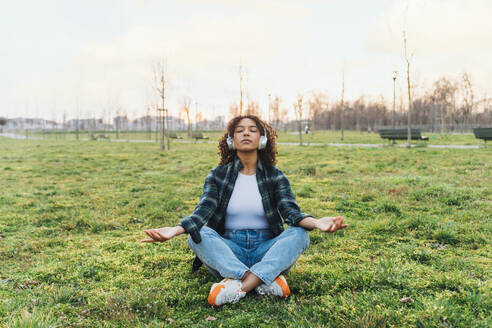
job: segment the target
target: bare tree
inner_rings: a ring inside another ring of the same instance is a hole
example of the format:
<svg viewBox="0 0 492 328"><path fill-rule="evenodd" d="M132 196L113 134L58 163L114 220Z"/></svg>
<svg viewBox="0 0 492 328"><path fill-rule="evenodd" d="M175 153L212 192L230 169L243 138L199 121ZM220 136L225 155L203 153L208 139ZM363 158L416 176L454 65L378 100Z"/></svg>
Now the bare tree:
<svg viewBox="0 0 492 328"><path fill-rule="evenodd" d="M240 59L239 74L239 78L240 96L239 111L239 115L242 115L243 109L243 75L242 66L242 62Z"/></svg>
<svg viewBox="0 0 492 328"><path fill-rule="evenodd" d="M270 120L276 130L278 129L281 118L280 108L281 98L277 96L276 95L270 105L271 114L270 116Z"/></svg>
<svg viewBox="0 0 492 328"><path fill-rule="evenodd" d="M63 137L64 140L66 138L67 122L67 114L66 110L64 110L62 120Z"/></svg>
<svg viewBox="0 0 492 328"><path fill-rule="evenodd" d="M256 102L252 100L253 101L249 101L247 106L245 114L248 115L254 115L260 117L260 111L259 104Z"/></svg>
<svg viewBox="0 0 492 328"><path fill-rule="evenodd" d="M442 138L445 132L446 119L448 108L452 107L458 87L456 83L444 77L443 77L433 83L433 96L439 109L440 127L440 132Z"/></svg>
<svg viewBox="0 0 492 328"><path fill-rule="evenodd" d="M293 104L295 116L296 118L299 136L299 142L301 146L302 144L302 132L303 106L302 101L303 103L303 96L304 95L300 94L297 97L297 102Z"/></svg>
<svg viewBox="0 0 492 328"><path fill-rule="evenodd" d="M404 55L407 66L407 78L408 98L408 102L407 123L407 148L410 148L411 138L411 120L412 102L411 93L410 72L410 61L409 57L407 53L407 44L406 33L407 32L403 31L404 51Z"/></svg>
<svg viewBox="0 0 492 328"><path fill-rule="evenodd" d="M470 123L470 116L474 113L475 104L473 87L469 76L466 72L462 74L462 81L463 103L461 107L462 124L466 124Z"/></svg>
<svg viewBox="0 0 492 328"><path fill-rule="evenodd" d="M166 125L168 113L167 109L165 106L165 82L164 65L161 61L160 63L154 65L154 79L155 89L157 92L161 101L161 106L158 110L160 115L161 121L161 150L166 150L165 143L164 143L166 135ZM167 150L170 150L170 139L171 138L167 137Z"/></svg>
<svg viewBox="0 0 492 328"><path fill-rule="evenodd" d="M314 132L317 128L319 124L318 120L321 113L326 106L327 103L326 98L324 94L320 92L315 92L309 100L308 102L309 110L309 118L312 122L311 126L311 130Z"/></svg>
<svg viewBox="0 0 492 328"><path fill-rule="evenodd" d="M341 135L341 141L345 140L344 139L344 69L342 72L342 82L341 101L341 108L340 117Z"/></svg>
<svg viewBox="0 0 492 328"><path fill-rule="evenodd" d="M239 116L240 110L238 104L234 103L229 106L229 114L233 117Z"/></svg>
<svg viewBox="0 0 492 328"><path fill-rule="evenodd" d="M190 114L191 103L191 99L187 96L184 96L183 98L182 109L185 113L187 118L188 124L188 137L191 138L192 136L192 130Z"/></svg>

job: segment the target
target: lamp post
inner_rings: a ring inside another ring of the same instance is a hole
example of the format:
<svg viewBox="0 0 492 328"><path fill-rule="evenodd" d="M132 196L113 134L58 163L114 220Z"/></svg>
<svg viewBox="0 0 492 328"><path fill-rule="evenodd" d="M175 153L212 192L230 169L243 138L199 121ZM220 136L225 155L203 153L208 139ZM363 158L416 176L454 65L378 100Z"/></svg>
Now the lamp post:
<svg viewBox="0 0 492 328"><path fill-rule="evenodd" d="M398 71L394 70L396 71L393 71L393 107L392 124L392 128L395 129L395 115L396 95L396 90L395 92L396 86L396 81L398 73Z"/></svg>

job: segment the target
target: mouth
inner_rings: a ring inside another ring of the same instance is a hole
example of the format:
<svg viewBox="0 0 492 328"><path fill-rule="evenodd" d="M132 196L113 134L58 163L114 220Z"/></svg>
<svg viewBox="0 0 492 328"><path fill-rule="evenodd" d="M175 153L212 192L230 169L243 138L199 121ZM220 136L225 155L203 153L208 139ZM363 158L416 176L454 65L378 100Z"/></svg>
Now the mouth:
<svg viewBox="0 0 492 328"><path fill-rule="evenodd" d="M240 142L242 143L252 143L252 140L246 139L245 139Z"/></svg>

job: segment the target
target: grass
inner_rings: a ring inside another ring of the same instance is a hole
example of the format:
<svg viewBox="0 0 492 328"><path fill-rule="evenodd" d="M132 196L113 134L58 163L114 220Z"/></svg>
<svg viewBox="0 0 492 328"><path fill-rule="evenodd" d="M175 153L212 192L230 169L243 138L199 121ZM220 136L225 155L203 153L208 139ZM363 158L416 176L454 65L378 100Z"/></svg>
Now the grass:
<svg viewBox="0 0 492 328"><path fill-rule="evenodd" d="M311 245L287 276L293 294L287 299L260 298L252 293L237 304L214 309L206 303L208 291L214 280L203 267L194 274L190 273L192 256L184 235L160 244L140 244L143 229L176 224L182 217L191 213L199 198L205 175L217 164L216 145L175 143L171 152L160 152L156 144L81 142L69 140L16 140L0 138L0 316L0 327L94 327L227 326L384 327L485 327L492 324L491 270L492 204L492 153L490 149L367 148L309 147L279 146L279 166L289 178L302 210L317 216L343 215L351 227L335 234L310 233Z"/></svg>
<svg viewBox="0 0 492 328"><path fill-rule="evenodd" d="M315 131L307 135L302 134L303 143L334 143L355 144L359 143L374 144L381 144L382 140L378 133L372 133L356 131L344 131L344 141L341 141L341 132L333 130L324 130L322 131ZM423 133L421 134L429 137L428 145L477 145L478 141L472 133L466 134L455 134L441 135L438 133ZM54 140L75 140L75 132L63 134L49 133L43 134L38 132L32 133L31 132L27 135L42 138ZM142 132L131 132L121 131L119 134L119 139L124 139L149 140L149 134ZM288 142L299 143L299 134L293 131L279 131L279 142ZM223 131L205 131L203 135L209 136L211 141L218 140ZM84 131L79 133L79 138L87 140L91 132ZM103 132L112 139L116 139L117 136L115 132ZM178 131L177 135L184 137L186 139L187 131ZM150 136L150 140L161 140L153 132ZM398 140L397 144L406 144L406 140ZM17 132L21 135L26 135L25 132ZM101 134L101 132L96 132L95 135ZM411 142L416 144L416 141Z"/></svg>

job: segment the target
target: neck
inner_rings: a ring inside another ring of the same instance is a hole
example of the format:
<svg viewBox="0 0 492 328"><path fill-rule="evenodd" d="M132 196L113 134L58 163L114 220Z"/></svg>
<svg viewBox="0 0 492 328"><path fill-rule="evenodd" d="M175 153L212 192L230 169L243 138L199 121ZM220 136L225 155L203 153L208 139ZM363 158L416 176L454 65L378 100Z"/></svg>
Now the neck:
<svg viewBox="0 0 492 328"><path fill-rule="evenodd" d="M258 159L258 153L256 149L255 151L247 152L243 152L237 151L237 155L241 161L244 167L243 168L240 172L243 173L251 173L249 174L256 172L257 163Z"/></svg>

